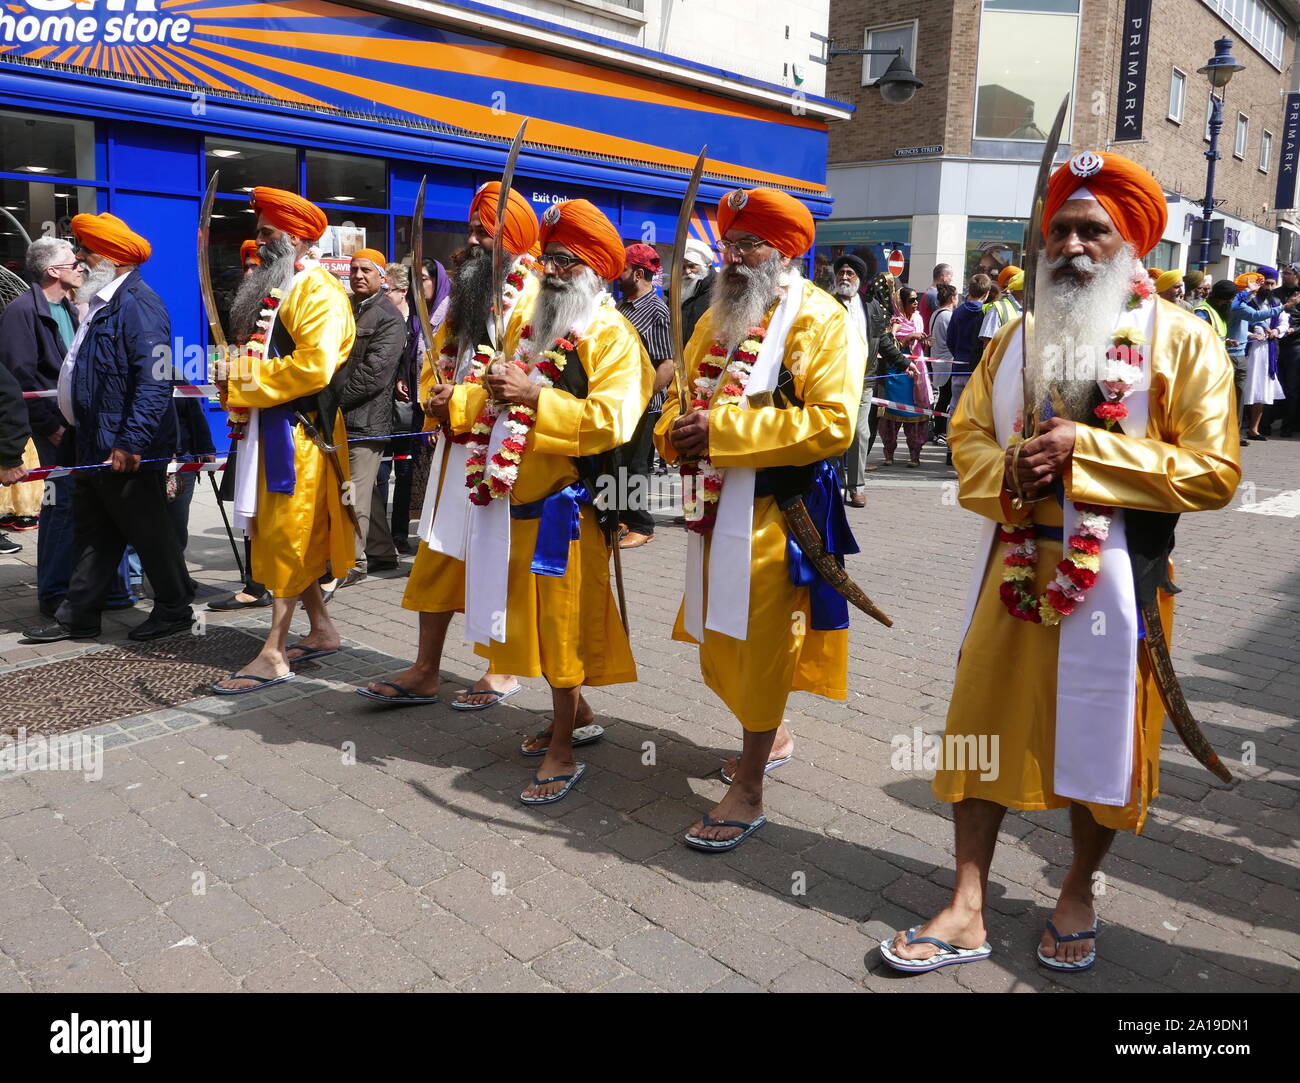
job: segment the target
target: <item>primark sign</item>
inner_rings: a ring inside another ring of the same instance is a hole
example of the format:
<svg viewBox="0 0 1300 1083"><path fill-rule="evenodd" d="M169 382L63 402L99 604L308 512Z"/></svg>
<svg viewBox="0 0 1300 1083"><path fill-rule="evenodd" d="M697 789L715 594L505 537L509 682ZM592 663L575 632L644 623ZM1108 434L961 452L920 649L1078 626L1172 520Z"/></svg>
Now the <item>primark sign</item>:
<svg viewBox="0 0 1300 1083"><path fill-rule="evenodd" d="M25 4L6 4L0 19L0 45L92 46L96 45L185 44L193 32L193 21L184 15L174 15L158 11L159 0L26 0Z"/></svg>

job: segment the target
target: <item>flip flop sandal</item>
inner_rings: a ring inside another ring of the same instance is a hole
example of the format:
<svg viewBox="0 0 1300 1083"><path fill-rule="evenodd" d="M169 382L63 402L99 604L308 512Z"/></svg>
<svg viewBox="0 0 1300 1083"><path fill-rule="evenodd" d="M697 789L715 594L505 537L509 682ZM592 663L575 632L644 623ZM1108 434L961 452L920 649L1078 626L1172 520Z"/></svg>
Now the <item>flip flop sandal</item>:
<svg viewBox="0 0 1300 1083"><path fill-rule="evenodd" d="M235 689L225 688L214 682L210 687L211 692L222 695L237 695L256 691L294 679L297 674L291 673L273 678L266 678L251 674L231 672L225 680L232 680L236 679L251 680L258 683L248 687Z"/></svg>
<svg viewBox="0 0 1300 1083"><path fill-rule="evenodd" d="M1041 949L1036 949L1036 956L1040 964L1052 970L1063 972L1076 972L1090 969L1098 959L1095 947L1088 955L1076 962L1062 962L1052 957L1043 956ZM1050 919L1046 923L1047 930L1059 948L1059 944L1093 938L1095 944L1098 929L1096 923L1091 930L1062 936Z"/></svg>
<svg viewBox="0 0 1300 1083"><path fill-rule="evenodd" d="M726 826L742 828L742 833L734 838L726 840L711 840L700 838L688 832L683 837L686 844L695 849L707 852L724 852L733 850L752 834L767 823L766 815L760 816L751 823L747 823L740 821L714 820L706 813L703 818L703 827Z"/></svg>
<svg viewBox="0 0 1300 1083"><path fill-rule="evenodd" d="M514 688L504 692L500 692L493 690L480 690L466 689L460 695L485 695L494 697L485 703L474 704L467 703L456 700L451 701L450 705L453 710L464 711L476 711L483 710L495 705L521 691L523 686L517 683Z"/></svg>
<svg viewBox="0 0 1300 1083"><path fill-rule="evenodd" d="M764 775L769 773L792 760L792 755L774 760L769 760L764 769ZM720 769L720 776L725 783L731 785L734 780L734 776L728 776L725 766Z"/></svg>
<svg viewBox="0 0 1300 1083"><path fill-rule="evenodd" d="M935 945L938 949L935 955L922 960L909 960L896 955L891 948L892 940L880 942L880 951L882 958L890 967L901 972L914 973L928 972L950 965L987 960L992 954L991 945L986 941L980 948L972 949L960 948L934 937L919 937L915 935L920 926L916 926L908 930L906 937L907 944L922 943Z"/></svg>
<svg viewBox="0 0 1300 1083"><path fill-rule="evenodd" d="M302 642L287 646L286 651L299 650L306 652L300 657L290 660L290 664L293 665L329 656L339 652L340 648L326 649L315 648Z"/></svg>
<svg viewBox="0 0 1300 1083"><path fill-rule="evenodd" d="M573 747L589 744L600 739L604 735L605 731L603 727L594 723L581 727L575 728L572 737L572 743ZM549 747L538 749L529 749L525 744L521 746L521 753L526 756L535 757L545 755ZM546 733L537 734L534 740L549 739L550 735Z"/></svg>
<svg viewBox="0 0 1300 1083"><path fill-rule="evenodd" d="M545 805L557 802L566 797L586 771L586 765L578 762L574 774L555 776L545 779L539 779L535 775L531 783L535 786L541 786L552 782L561 781L565 783L564 787L557 793L549 796L528 798L520 795L519 800L526 805Z"/></svg>
<svg viewBox="0 0 1300 1083"><path fill-rule="evenodd" d="M367 688L359 687L354 690L359 695L392 706L434 705L440 702L439 695L421 696L413 693L393 681L379 680L371 683L392 688L399 694L393 696L385 695L381 693L374 692Z"/></svg>

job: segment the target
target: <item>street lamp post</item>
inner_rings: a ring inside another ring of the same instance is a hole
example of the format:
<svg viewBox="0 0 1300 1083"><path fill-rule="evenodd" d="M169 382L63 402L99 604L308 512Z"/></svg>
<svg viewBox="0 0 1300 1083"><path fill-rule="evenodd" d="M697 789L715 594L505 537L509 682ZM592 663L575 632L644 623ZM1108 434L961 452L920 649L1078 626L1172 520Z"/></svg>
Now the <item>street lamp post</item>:
<svg viewBox="0 0 1300 1083"><path fill-rule="evenodd" d="M1214 192L1216 164L1220 157L1218 150L1218 138L1223 126L1223 106L1227 84L1235 73L1244 69L1231 54L1232 39L1225 37L1215 41L1215 55L1204 66L1198 69L1198 74L1206 75L1211 85L1211 110L1209 120L1210 147L1205 153L1207 168L1205 197L1202 203L1203 209L1198 265L1203 272L1208 268L1211 242L1210 235L1213 209L1215 205Z"/></svg>
<svg viewBox="0 0 1300 1083"><path fill-rule="evenodd" d="M904 51L901 47L893 49L853 49L835 48L834 39L812 32L811 37L823 45L823 53L809 56L812 61L827 66L836 56L851 55L859 56L876 55L887 55L895 58L877 80L875 84L885 102L892 104L904 104L911 100L917 90L924 85L915 75L904 59Z"/></svg>

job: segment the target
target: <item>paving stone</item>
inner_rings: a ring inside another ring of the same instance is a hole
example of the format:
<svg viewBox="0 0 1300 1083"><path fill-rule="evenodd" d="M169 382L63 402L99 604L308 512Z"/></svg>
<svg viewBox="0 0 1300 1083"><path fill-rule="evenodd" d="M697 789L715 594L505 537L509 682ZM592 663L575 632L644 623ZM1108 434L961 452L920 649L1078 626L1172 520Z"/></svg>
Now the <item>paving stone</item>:
<svg viewBox="0 0 1300 1083"><path fill-rule="evenodd" d="M237 977L247 975L273 961L297 953L299 945L283 931L272 924L262 922L206 944L209 952L226 970Z"/></svg>
<svg viewBox="0 0 1300 1083"><path fill-rule="evenodd" d="M435 971L440 978L454 984L510 958L505 950L486 938L478 930L451 914L441 914L431 919L417 923L398 935L398 941L414 956Z"/></svg>
<svg viewBox="0 0 1300 1083"><path fill-rule="evenodd" d="M539 956L532 963L532 970L549 983L571 992L588 992L628 972L623 966L581 940L574 939Z"/></svg>
<svg viewBox="0 0 1300 1083"><path fill-rule="evenodd" d="M304 953L300 952L279 959L258 968L243 979L242 987L249 992L282 993L344 992L349 988L339 978L322 964Z"/></svg>
<svg viewBox="0 0 1300 1083"><path fill-rule="evenodd" d="M240 987L235 978L198 946L180 946L147 956L127 967L127 973L141 991L160 993L210 992L232 991Z"/></svg>
<svg viewBox="0 0 1300 1083"><path fill-rule="evenodd" d="M769 987L773 992L798 993L847 993L864 991L862 985L846 977L841 973L813 960L805 960L772 982Z"/></svg>
<svg viewBox="0 0 1300 1083"><path fill-rule="evenodd" d="M202 895L188 894L171 901L165 908L166 915L204 944L263 921L262 914L227 885L213 884Z"/></svg>
<svg viewBox="0 0 1300 1083"><path fill-rule="evenodd" d="M512 960L496 964L481 974L468 978L458 984L457 988L464 992L513 993L556 992L560 991L522 963Z"/></svg>
<svg viewBox="0 0 1300 1083"><path fill-rule="evenodd" d="M115 960L96 946L80 950L35 970L30 977L31 987L34 992L79 992L90 993L135 992L137 987Z"/></svg>
<svg viewBox="0 0 1300 1083"><path fill-rule="evenodd" d="M281 866L259 873L234 885L234 890L255 909L271 921L282 922L294 916L324 906L330 899L329 894L298 871Z"/></svg>
<svg viewBox="0 0 1300 1083"><path fill-rule="evenodd" d="M390 934L400 933L420 921L426 921L433 916L445 913L442 908L420 893L409 889L398 889L360 902L356 907L356 911L367 919L378 931Z"/></svg>
<svg viewBox="0 0 1300 1083"><path fill-rule="evenodd" d="M39 968L74 951L93 947L94 941L81 924L63 909L51 908L29 914L0 928L0 954L9 957L26 970Z"/></svg>
<svg viewBox="0 0 1300 1083"><path fill-rule="evenodd" d="M317 959L335 973L353 991L375 991L392 992L405 990L430 977L430 968L393 940L379 933L371 933L358 937L346 938L316 953Z"/></svg>
<svg viewBox="0 0 1300 1083"><path fill-rule="evenodd" d="M373 897L401 886L402 881L379 865L355 851L345 850L310 866L303 872L337 899L346 904L354 904L365 898Z"/></svg>
<svg viewBox="0 0 1300 1083"><path fill-rule="evenodd" d="M649 929L622 940L613 947L616 958L632 970L662 987L691 992L702 991L729 975L727 969L698 949L684 943L680 939L661 929Z"/></svg>
<svg viewBox="0 0 1300 1083"><path fill-rule="evenodd" d="M538 910L524 909L482 929L485 935L508 951L516 958L526 963L549 950L574 939L574 932Z"/></svg>

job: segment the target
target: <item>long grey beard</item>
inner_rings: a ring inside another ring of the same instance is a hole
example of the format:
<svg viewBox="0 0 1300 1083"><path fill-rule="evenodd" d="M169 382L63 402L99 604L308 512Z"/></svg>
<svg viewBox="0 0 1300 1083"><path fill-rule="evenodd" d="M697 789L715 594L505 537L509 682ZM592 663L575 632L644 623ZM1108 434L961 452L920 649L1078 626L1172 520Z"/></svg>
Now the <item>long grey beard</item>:
<svg viewBox="0 0 1300 1083"><path fill-rule="evenodd" d="M84 300L88 303L102 288L112 282L116 276L116 268L113 264L105 262L87 270L84 276L83 283L77 290L78 299Z"/></svg>
<svg viewBox="0 0 1300 1083"><path fill-rule="evenodd" d="M542 352L552 347L556 339L571 331L582 332L590 321L593 311L595 299L601 290L603 283L590 268L584 268L582 272L569 281L550 275L544 277L532 318L534 333L530 340L529 353L535 359Z"/></svg>
<svg viewBox="0 0 1300 1083"><path fill-rule="evenodd" d="M693 297L698 291L706 276L702 272L699 276L683 275L682 280L682 300L685 301Z"/></svg>
<svg viewBox="0 0 1300 1083"><path fill-rule="evenodd" d="M711 296L712 328L714 339L723 346L728 355L743 339L750 328L761 324L778 293L784 271L779 253L774 252L766 261L755 268L749 268L741 264L730 264L717 274Z"/></svg>
<svg viewBox="0 0 1300 1083"><path fill-rule="evenodd" d="M455 331L459 356L485 342L492 301L492 258L485 248L474 248L457 270L453 282L447 317L449 328Z"/></svg>
<svg viewBox="0 0 1300 1083"><path fill-rule="evenodd" d="M263 263L243 279L231 305L231 326L232 340L238 344L246 343L254 332L263 306L262 302L272 289L286 290L294 274L295 250L285 237L279 235L258 250Z"/></svg>
<svg viewBox="0 0 1300 1083"><path fill-rule="evenodd" d="M1117 316L1127 303L1135 277L1146 273L1134 256L1131 246L1126 246L1108 261L1096 264L1085 255L1042 262L1038 268L1034 342L1036 356L1025 359L1029 401L1039 407L1051 398L1058 413L1077 421L1089 420L1089 411L1106 365L1106 351L1111 347ZM1057 280L1051 272L1068 264L1089 272L1091 277L1080 283L1068 275Z"/></svg>

